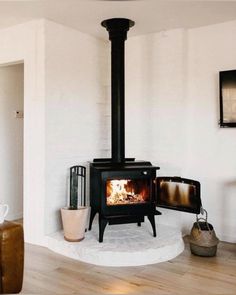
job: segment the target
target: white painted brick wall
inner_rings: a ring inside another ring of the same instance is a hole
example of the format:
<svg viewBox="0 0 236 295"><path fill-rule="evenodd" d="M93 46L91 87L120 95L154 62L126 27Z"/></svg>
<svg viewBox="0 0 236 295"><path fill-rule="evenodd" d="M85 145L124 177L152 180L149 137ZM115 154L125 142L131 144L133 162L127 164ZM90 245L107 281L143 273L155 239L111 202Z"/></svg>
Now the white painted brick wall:
<svg viewBox="0 0 236 295"><path fill-rule="evenodd" d="M45 75L46 85L46 191L45 214L45 232L46 234L56 231L61 225L60 208L67 205L68 191L68 186L67 179L69 172L69 167L77 164L89 166L87 162L97 157L109 156L109 142L108 138L110 135L108 124L110 114L107 109L108 91L108 75L107 66L108 48L106 43L67 27L52 22L46 21L45 31L46 45Z"/></svg>
<svg viewBox="0 0 236 295"><path fill-rule="evenodd" d="M218 128L219 112L219 97L218 72L222 70L235 69L236 65L235 53L236 49L236 44L234 36L236 32L236 21L192 29L187 31L180 29L131 38L127 42L126 108L126 131L127 153L148 160L161 167L159 175L175 175L200 180L202 187L202 197L203 205L209 212L209 217L221 239L228 241L236 241L235 229L236 187L235 182L236 161L235 152L236 142L235 129L222 129ZM161 209L163 215L158 218L158 222L180 226L184 232L189 232L195 219L194 215Z"/></svg>

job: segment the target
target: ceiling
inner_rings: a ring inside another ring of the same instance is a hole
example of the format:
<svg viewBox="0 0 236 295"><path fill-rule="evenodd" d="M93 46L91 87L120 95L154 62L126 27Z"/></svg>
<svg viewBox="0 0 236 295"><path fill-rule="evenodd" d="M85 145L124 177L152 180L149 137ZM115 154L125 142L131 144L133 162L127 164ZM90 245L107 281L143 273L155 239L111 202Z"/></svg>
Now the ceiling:
<svg viewBox="0 0 236 295"><path fill-rule="evenodd" d="M135 27L130 31L129 36L133 36L166 30L177 28L191 28L228 21L236 19L236 1L167 1L150 0L136 1L117 1L109 0L106 1L92 0L32 0L24 1L20 0L14 1L0 1L0 28L6 27L21 23L38 18L45 18L71 27L99 38L107 39L107 34L104 29L100 26L100 22L105 19L115 17L123 17L130 18L136 22Z"/></svg>

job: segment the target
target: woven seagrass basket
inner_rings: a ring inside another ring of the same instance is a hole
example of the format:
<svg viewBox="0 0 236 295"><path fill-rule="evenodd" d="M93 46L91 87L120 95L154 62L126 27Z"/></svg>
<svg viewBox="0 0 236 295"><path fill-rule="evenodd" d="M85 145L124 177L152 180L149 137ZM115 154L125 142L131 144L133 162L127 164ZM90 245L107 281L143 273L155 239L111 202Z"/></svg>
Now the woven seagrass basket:
<svg viewBox="0 0 236 295"><path fill-rule="evenodd" d="M196 221L193 225L190 236L190 249L192 254L200 256L209 257L215 256L217 251L217 246L219 242L219 240L216 236L213 226L207 221L208 217L207 211L203 210L206 215L206 217L205 218L196 216Z"/></svg>

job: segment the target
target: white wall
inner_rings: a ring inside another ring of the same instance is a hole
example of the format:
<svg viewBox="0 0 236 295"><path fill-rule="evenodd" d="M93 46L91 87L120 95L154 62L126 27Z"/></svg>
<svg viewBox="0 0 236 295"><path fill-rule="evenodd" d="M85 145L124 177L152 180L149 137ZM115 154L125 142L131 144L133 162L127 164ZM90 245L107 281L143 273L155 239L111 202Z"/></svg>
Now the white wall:
<svg viewBox="0 0 236 295"><path fill-rule="evenodd" d="M236 42L234 36L236 32L236 21L188 30L180 29L137 37L129 38L127 42L127 51L126 100L127 104L126 113L126 139L128 156L134 155L149 160L161 167L159 175L175 175L200 180L202 187L202 198L203 206L209 211L209 219L213 224L220 238L229 241L236 241L236 223L235 218L236 198L236 159L235 154L236 142L235 129L219 129L218 124L219 117L218 86L218 71L236 68ZM176 225L182 228L184 232L189 232L195 217L189 214L160 209L164 214L158 218L158 222Z"/></svg>
<svg viewBox="0 0 236 295"><path fill-rule="evenodd" d="M44 138L45 134L44 129L44 42L44 21L38 20L0 30L0 38L1 42L0 55L0 65L14 63L17 61L24 61L24 225L25 241L37 244L44 244L44 191L45 187L44 183L45 177L44 167L45 159L44 149L45 151Z"/></svg>
<svg viewBox="0 0 236 295"><path fill-rule="evenodd" d="M202 195L203 203L209 212L210 219L215 226L221 239L228 241L236 241L236 221L235 217L236 203L236 128L219 128L218 124L219 116L219 92L218 73L223 70L236 69L236 41L234 37L236 32L236 21L212 26L190 30L189 35L188 95L188 121L187 138L188 136L186 173L192 177L198 177L202 185Z"/></svg>
<svg viewBox="0 0 236 295"><path fill-rule="evenodd" d="M102 116L106 109L107 93L106 95L107 86L106 85L108 73L106 64L108 59L108 50L104 42L67 27L46 20L45 25L45 59L46 103L46 172L45 229L45 233L49 234L61 228L60 208L66 206L68 194L67 178L69 174L69 167L78 164L88 166L88 161L96 157L107 156L108 151L107 142L108 132L104 130L107 129L106 119Z"/></svg>
<svg viewBox="0 0 236 295"><path fill-rule="evenodd" d="M0 161L1 165L0 174L0 203L9 204L9 212L7 216L8 220L18 219L23 217L23 119L16 119L13 112L17 110L23 111L24 85L24 68L22 64L0 67L0 144Z"/></svg>
<svg viewBox="0 0 236 295"><path fill-rule="evenodd" d="M180 29L142 36L138 37L128 38L127 42L126 59L126 148L128 156L134 155L137 159L148 160L161 168L158 172L158 175L186 176L184 172L186 141L186 110L187 106L186 99L186 80L187 58L187 34L185 30L181 29ZM156 218L158 223L166 223L175 226L182 227L182 213L175 211L161 209L163 215Z"/></svg>
<svg viewBox="0 0 236 295"><path fill-rule="evenodd" d="M180 29L163 33L147 35L128 39L127 43L126 64L127 71L126 78L126 149L129 156L133 154L138 158L144 158L149 159L155 162L157 160L158 164L162 166L162 173L168 173L169 166L174 167L180 173L183 158L181 149L185 140L183 133L183 129L184 119L182 115L185 102L184 84L185 66L185 32Z"/></svg>

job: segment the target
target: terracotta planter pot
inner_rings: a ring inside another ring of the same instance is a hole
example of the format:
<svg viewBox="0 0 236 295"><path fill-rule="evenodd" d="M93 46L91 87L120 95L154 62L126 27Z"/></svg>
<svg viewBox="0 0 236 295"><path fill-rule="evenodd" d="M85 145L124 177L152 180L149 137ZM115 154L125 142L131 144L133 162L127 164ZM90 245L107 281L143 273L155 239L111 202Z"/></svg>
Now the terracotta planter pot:
<svg viewBox="0 0 236 295"><path fill-rule="evenodd" d="M84 235L87 224L88 219L89 207L79 207L78 209L74 210L69 209L68 207L63 207L65 208L61 208L61 213L64 232L64 239L70 242L78 242L84 239Z"/></svg>

